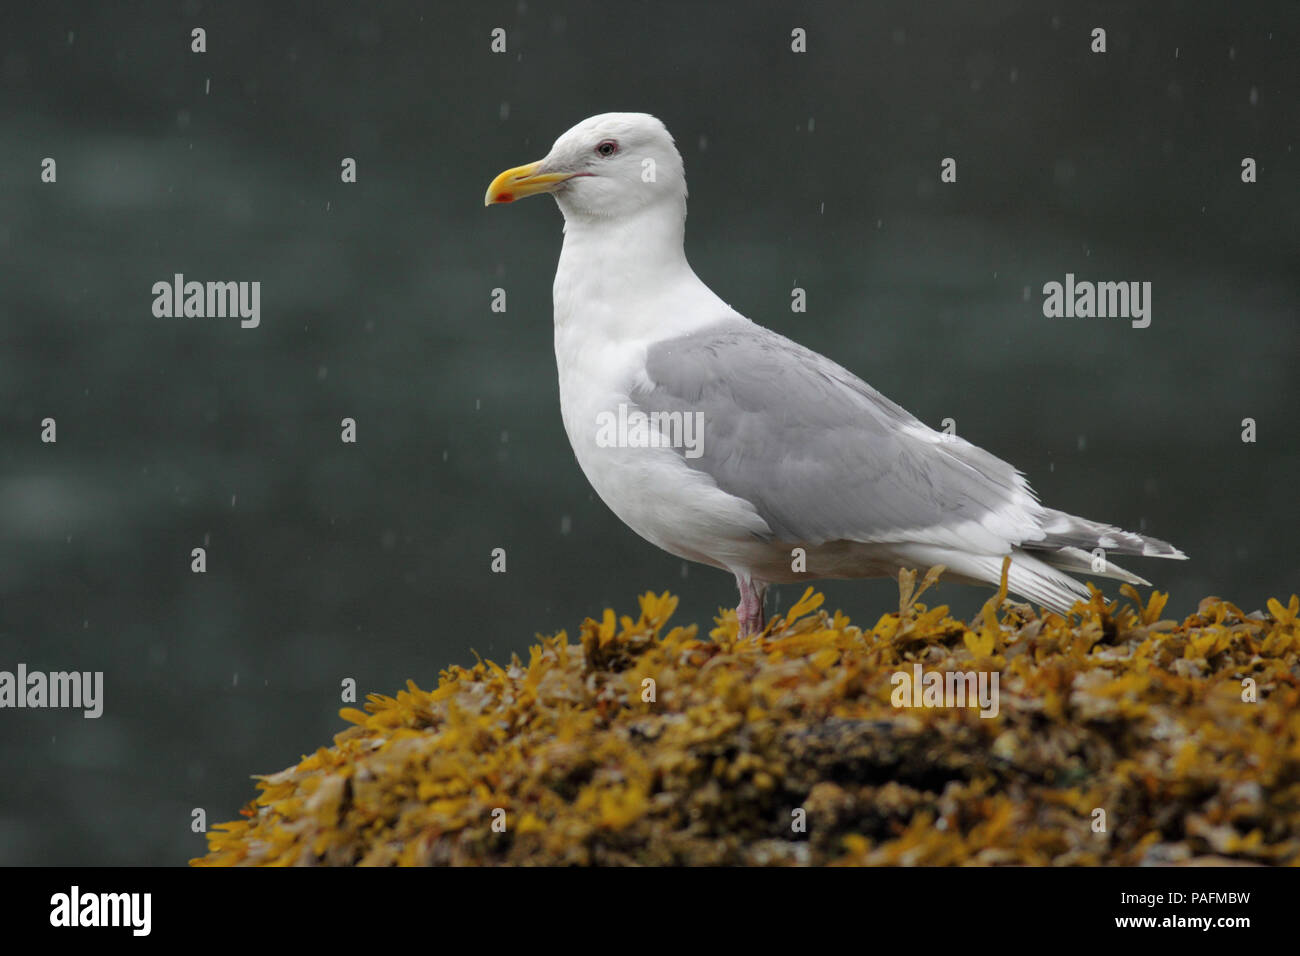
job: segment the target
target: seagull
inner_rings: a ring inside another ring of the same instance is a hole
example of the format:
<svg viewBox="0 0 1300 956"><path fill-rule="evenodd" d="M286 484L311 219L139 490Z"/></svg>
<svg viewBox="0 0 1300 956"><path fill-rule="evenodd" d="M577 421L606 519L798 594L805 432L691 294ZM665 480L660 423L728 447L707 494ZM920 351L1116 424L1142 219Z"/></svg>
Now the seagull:
<svg viewBox="0 0 1300 956"><path fill-rule="evenodd" d="M897 575L902 568L941 568L963 583L999 585L1006 556L1008 590L1062 616L1090 592L1068 572L1088 573L1141 585L1150 583L1110 562L1111 554L1185 559L1183 552L1163 541L1044 507L1019 470L960 437L935 431L839 364L739 314L696 276L684 253L687 189L682 158L664 124L651 114L615 112L588 117L559 137L543 160L502 171L487 188L486 207L545 193L554 196L564 217L564 237L553 286L554 340L563 424L582 472L607 506L638 535L677 557L729 571L738 586L737 629L741 638L764 632L764 594L771 583Z"/></svg>

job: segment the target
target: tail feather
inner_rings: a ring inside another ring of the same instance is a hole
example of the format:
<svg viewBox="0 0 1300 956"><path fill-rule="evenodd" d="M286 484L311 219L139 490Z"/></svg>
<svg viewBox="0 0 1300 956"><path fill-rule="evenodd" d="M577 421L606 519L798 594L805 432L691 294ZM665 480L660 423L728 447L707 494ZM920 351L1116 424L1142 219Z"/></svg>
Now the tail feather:
<svg viewBox="0 0 1300 956"><path fill-rule="evenodd" d="M1015 548L1008 572L1008 591L1062 615L1066 614L1077 600L1090 598L1089 592L1083 584L1063 572L1052 567L1039 557ZM1003 557L999 555L982 555L945 548L924 546L910 546L902 557L903 566L926 566L943 565L950 571L946 577L971 583L990 584L996 587L1000 583Z"/></svg>
<svg viewBox="0 0 1300 956"><path fill-rule="evenodd" d="M1063 549L1075 549L1090 552L1097 548L1116 553L1185 560L1187 555L1171 544L1159 539L1126 531L1116 527L1047 508L1042 518L1041 527L1045 535L1042 539L1024 542L1021 547L1034 552L1057 552Z"/></svg>
<svg viewBox="0 0 1300 956"><path fill-rule="evenodd" d="M1089 599L1090 591L1071 574L1113 579L1149 587L1149 581L1111 562L1110 553L1185 560L1186 555L1168 542L1046 508L1039 527L1044 535L1012 548L1007 590L1064 616L1078 599ZM902 566L946 565L953 580L999 585L1003 556L968 552L949 547L911 544L899 548L895 555Z"/></svg>
<svg viewBox="0 0 1300 956"><path fill-rule="evenodd" d="M1008 570L1008 590L1059 614L1066 615L1077 600L1088 600L1090 593L1086 586L1074 578L1053 567L1038 557L1016 548L1012 553L1010 566ZM991 572L985 579L995 586L1000 582L1002 558L995 557L988 560L988 567Z"/></svg>
<svg viewBox="0 0 1300 956"><path fill-rule="evenodd" d="M1136 585L1151 586L1149 581L1113 563L1103 556L1099 559L1093 553L1074 547L1066 547L1056 551L1028 551L1036 557L1052 567L1074 573L1115 579Z"/></svg>

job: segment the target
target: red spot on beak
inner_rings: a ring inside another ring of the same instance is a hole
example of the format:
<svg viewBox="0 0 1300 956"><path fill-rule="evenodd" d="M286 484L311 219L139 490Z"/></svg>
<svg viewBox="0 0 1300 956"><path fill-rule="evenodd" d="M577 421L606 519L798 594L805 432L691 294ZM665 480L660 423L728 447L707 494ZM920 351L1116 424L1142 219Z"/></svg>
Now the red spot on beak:
<svg viewBox="0 0 1300 956"><path fill-rule="evenodd" d="M495 200L498 203L507 203L512 202L514 198L512 193L499 193Z"/></svg>

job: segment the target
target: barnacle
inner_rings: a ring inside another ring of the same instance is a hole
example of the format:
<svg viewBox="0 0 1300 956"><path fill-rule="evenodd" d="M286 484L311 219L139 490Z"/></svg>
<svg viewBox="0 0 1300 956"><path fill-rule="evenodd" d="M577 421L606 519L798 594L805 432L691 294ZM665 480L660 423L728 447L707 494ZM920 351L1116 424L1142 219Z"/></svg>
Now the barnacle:
<svg viewBox="0 0 1300 956"><path fill-rule="evenodd" d="M734 612L723 612L706 638L694 626L666 628L677 602L669 594L641 596L639 616L584 621L576 643L561 631L502 666L488 660L442 672L436 689L408 688L340 713L352 726L294 767L259 779L259 794L236 822L220 824L208 834L209 852L194 865L663 864L1140 864L1218 861L1300 865L1300 597L1249 615L1227 601L1207 597L1182 623L1162 618L1167 594L1109 602L1096 590L1066 618L1005 601L1005 587L970 625L918 602L915 575L903 571L899 606L866 630L821 609L822 596L810 589L760 637L738 641ZM896 707L893 676L920 666L925 672L997 674L1000 706L987 718L970 706Z"/></svg>

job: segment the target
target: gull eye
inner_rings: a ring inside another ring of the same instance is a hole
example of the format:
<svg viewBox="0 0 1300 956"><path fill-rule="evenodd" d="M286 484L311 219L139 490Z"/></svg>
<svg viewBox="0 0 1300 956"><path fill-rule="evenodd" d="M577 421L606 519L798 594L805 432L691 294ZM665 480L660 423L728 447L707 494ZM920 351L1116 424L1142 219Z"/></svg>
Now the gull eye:
<svg viewBox="0 0 1300 956"><path fill-rule="evenodd" d="M595 148L595 152L602 157L608 157L614 155L618 149L618 144L613 140L603 140Z"/></svg>

